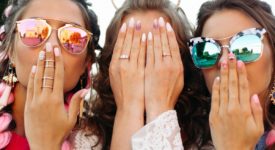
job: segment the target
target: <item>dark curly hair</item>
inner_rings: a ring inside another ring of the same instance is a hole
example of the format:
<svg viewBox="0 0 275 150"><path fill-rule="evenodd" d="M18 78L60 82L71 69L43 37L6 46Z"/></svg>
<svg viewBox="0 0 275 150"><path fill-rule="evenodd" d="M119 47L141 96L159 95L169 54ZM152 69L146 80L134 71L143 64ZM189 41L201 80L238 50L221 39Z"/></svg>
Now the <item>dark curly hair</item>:
<svg viewBox="0 0 275 150"><path fill-rule="evenodd" d="M21 17L24 12L24 11L32 0L11 0L8 2L8 6L12 6L12 8L8 16L3 15L4 21L4 28L5 30L3 38L1 38L2 45L0 47L0 54L4 56L0 61L0 82L2 79L4 77L9 64L9 58L5 56L6 56L13 53L14 49L13 49L15 37L16 24L15 22L21 19ZM87 0L71 0L74 2L78 5L82 13L83 18L85 23L85 27L91 32L93 33L92 41L88 44L87 49L88 50L87 57L87 61L94 62L95 62L95 48L101 48L98 44L100 33L99 27L97 23L97 17L95 13L90 9L87 7L91 5L85 1ZM6 112L8 113L12 113L12 107L13 103L5 107L0 111L0 115L1 115ZM14 120L12 120L9 126L9 130L13 130L16 128L16 124ZM81 85L80 80L76 87L69 92L73 93L81 88ZM85 80L84 83L86 83Z"/></svg>
<svg viewBox="0 0 275 150"><path fill-rule="evenodd" d="M206 22L215 12L226 9L232 9L241 11L252 18L260 25L264 28L266 29L269 42L271 45L273 60L273 67L275 64L275 57L274 59L275 53L275 18L272 12L270 5L263 1L257 0L212 0L214 1L209 1L204 3L200 8L197 20L197 28L194 33L194 36L201 36L202 34L203 28ZM267 94L266 96L265 105L263 109L264 111L264 118L265 130L267 131L271 129L274 129L275 117L275 108L273 104L271 103L270 98ZM273 69L272 76L273 79L271 79L268 90L271 91L272 88L274 83L273 83L275 79L275 69ZM271 147L275 148L275 144Z"/></svg>
<svg viewBox="0 0 275 150"><path fill-rule="evenodd" d="M181 56L184 64L184 69L185 85L183 90L178 98L175 108L177 112L179 123L181 129L183 141L185 148L192 147L194 146L200 148L205 145L207 145L210 138L210 132L208 122L208 116L210 108L210 102L205 95L207 92L205 87L200 86L202 77L199 71L192 65L187 44L187 40L191 37L191 28L182 9L178 8L168 0L158 0L154 1L150 0L127 0L116 12L110 24L107 29L106 34L105 44L98 60L100 70L94 81L94 87L99 95L92 105L92 113L94 114L89 120L90 125L95 127L94 132L99 136L99 140L102 144L104 149L110 149L113 126L117 107L115 103L113 93L111 89L109 75L109 67L114 47L123 18L129 14L138 11L145 11L156 10L166 15L175 31L178 44L179 44Z"/></svg>

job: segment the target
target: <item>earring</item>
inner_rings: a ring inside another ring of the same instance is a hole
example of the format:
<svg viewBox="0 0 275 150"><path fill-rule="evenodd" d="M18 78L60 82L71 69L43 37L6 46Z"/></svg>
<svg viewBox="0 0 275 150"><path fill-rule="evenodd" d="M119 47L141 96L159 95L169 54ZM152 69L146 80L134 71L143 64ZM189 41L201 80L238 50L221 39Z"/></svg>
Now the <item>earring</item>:
<svg viewBox="0 0 275 150"><path fill-rule="evenodd" d="M4 76L1 83L0 84L0 110L4 108L6 106L14 101L14 97L11 91L17 81L18 81L14 72L14 67L13 69L12 64L13 63L9 62L9 65L6 71L5 71L7 75Z"/></svg>
<svg viewBox="0 0 275 150"><path fill-rule="evenodd" d="M269 96L271 101L273 104L274 106L275 104L275 82L274 80L273 85L271 92Z"/></svg>

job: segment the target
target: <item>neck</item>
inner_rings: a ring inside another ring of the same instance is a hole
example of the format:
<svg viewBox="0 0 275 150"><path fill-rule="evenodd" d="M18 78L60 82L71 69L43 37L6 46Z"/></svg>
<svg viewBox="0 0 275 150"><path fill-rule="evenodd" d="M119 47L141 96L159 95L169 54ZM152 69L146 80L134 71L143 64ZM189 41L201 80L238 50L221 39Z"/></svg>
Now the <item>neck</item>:
<svg viewBox="0 0 275 150"><path fill-rule="evenodd" d="M12 112L13 119L14 119L16 123L16 127L15 131L18 135L25 136L24 123L24 110L26 97L27 89L22 84L18 83L17 83L14 88L14 92L13 90L15 100L13 105L12 108L13 111Z"/></svg>

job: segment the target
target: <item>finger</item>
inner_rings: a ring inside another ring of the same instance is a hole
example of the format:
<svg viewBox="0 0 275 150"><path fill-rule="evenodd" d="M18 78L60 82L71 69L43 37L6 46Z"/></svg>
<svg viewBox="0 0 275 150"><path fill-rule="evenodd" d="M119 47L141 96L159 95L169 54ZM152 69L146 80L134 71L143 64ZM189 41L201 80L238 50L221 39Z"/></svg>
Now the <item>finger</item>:
<svg viewBox="0 0 275 150"><path fill-rule="evenodd" d="M238 61L237 64L238 70L238 74L239 80L238 78L239 84L239 90L240 102L242 109L247 109L248 112L251 112L250 108L249 95L250 95L249 90L249 85L248 81L245 67L243 62L242 61Z"/></svg>
<svg viewBox="0 0 275 150"><path fill-rule="evenodd" d="M254 119L257 126L257 127L262 128L263 128L264 124L263 126L263 113L261 105L259 99L258 94L257 96L256 94L252 96L251 101L251 107Z"/></svg>
<svg viewBox="0 0 275 150"><path fill-rule="evenodd" d="M216 114L218 114L219 110L220 102L220 92L219 94L220 90L220 77L216 77L216 79L214 81L212 89L212 93L211 104L211 113Z"/></svg>
<svg viewBox="0 0 275 150"><path fill-rule="evenodd" d="M228 56L229 60L229 73L228 77L229 85L228 83L229 89L229 96L228 107L229 109L238 107L239 106L239 100L238 83L238 76L236 66L236 60L235 56L231 51Z"/></svg>
<svg viewBox="0 0 275 150"><path fill-rule="evenodd" d="M228 103L228 65L227 60L224 60L221 64L220 77L221 75L220 80L220 92L219 90L220 96L220 100L221 98L220 104L220 108L219 113L223 113L227 111Z"/></svg>
<svg viewBox="0 0 275 150"><path fill-rule="evenodd" d="M168 42L166 29L165 24L163 17L160 17L158 21L159 21L160 34L162 47L162 58L165 60L163 61L171 60L171 53L170 51Z"/></svg>
<svg viewBox="0 0 275 150"><path fill-rule="evenodd" d="M140 46L141 40L141 22L139 21L137 21L134 31L133 41L131 51L130 57L131 59L130 58L131 63L137 64L138 60L138 56L140 51L141 44Z"/></svg>
<svg viewBox="0 0 275 150"><path fill-rule="evenodd" d="M55 72L54 79L53 92L59 95L62 94L63 96L64 82L64 70L63 57L62 57L60 49L56 47L55 49L54 47L55 63Z"/></svg>
<svg viewBox="0 0 275 150"><path fill-rule="evenodd" d="M124 55L129 57L131 52L132 44L133 37L134 31L135 22L134 18L131 18L129 22L126 34L125 41L124 40L122 51L120 55Z"/></svg>
<svg viewBox="0 0 275 150"><path fill-rule="evenodd" d="M27 107L30 103L31 104L33 98L34 88L34 78L36 71L36 66L34 66L36 65L32 66L31 72L29 76L28 84L27 89L27 94L26 98L27 97L26 101L26 105Z"/></svg>
<svg viewBox="0 0 275 150"><path fill-rule="evenodd" d="M146 34L144 33L142 34L141 43L139 55L138 62L138 67L143 68L145 67L145 59L146 55L145 57L146 53Z"/></svg>
<svg viewBox="0 0 275 150"><path fill-rule="evenodd" d="M74 127L77 120L77 116L78 116L80 110L80 106L81 102L84 98L86 94L87 94L89 90L87 89L83 89L74 94L71 100L69 107L68 116L69 123L71 130Z"/></svg>
<svg viewBox="0 0 275 150"><path fill-rule="evenodd" d="M42 90L42 80L44 79L42 79L44 72L45 57L46 57L45 51L40 51L39 54L37 65L36 71L34 79L34 95L40 95L40 94Z"/></svg>
<svg viewBox="0 0 275 150"><path fill-rule="evenodd" d="M151 32L149 32L148 35L147 39L147 43L146 58L146 67L149 68L153 67L155 62L154 61L154 56L153 43L152 38L153 40L153 36Z"/></svg>
<svg viewBox="0 0 275 150"><path fill-rule="evenodd" d="M46 43L46 54L44 74L42 78L43 78L42 88L42 92L51 93L53 90L54 79L55 65L53 50L53 48L51 44L52 43Z"/></svg>
<svg viewBox="0 0 275 150"><path fill-rule="evenodd" d="M175 33L170 24L171 23L166 23L167 36L168 38L169 47L172 59L173 59L173 61L181 62L181 60L182 62L181 57L178 44Z"/></svg>
<svg viewBox="0 0 275 150"><path fill-rule="evenodd" d="M160 36L160 33L158 21L159 20L155 19L153 25L153 44L154 50L153 48L155 56L154 55L155 60L154 58L155 62L155 66L156 64L160 64L160 63L162 60L162 48Z"/></svg>
<svg viewBox="0 0 275 150"><path fill-rule="evenodd" d="M126 23L123 23L123 24L120 29L119 34L118 34L116 43L114 47L113 55L112 56L112 60L110 61L114 62L118 61L121 54L121 53L123 46L124 41L126 33L127 27Z"/></svg>

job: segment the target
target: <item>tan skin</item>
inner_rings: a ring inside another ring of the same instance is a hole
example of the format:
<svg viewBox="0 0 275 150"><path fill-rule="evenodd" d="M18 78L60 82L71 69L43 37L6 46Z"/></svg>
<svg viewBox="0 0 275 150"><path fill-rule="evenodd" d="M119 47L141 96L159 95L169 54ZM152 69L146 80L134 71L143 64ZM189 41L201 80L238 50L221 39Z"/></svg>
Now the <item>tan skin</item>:
<svg viewBox="0 0 275 150"><path fill-rule="evenodd" d="M70 132L74 125L76 120L81 97L85 90L77 92L72 99L72 102L68 114L65 109L63 102L63 93L68 91L74 88L82 75L89 64L86 61L87 51L84 52L78 55L73 55L69 53L58 44L57 33L54 29L47 42L47 49L45 44L35 48L26 47L16 34L14 50L10 58L16 68L17 77L19 81L15 88L15 102L13 106L13 116L17 125L15 132L23 136L27 136L31 148L38 149L48 148L55 149L60 149L64 137ZM53 0L49 0L46 2L43 0L31 1L21 19L35 17L59 20L65 22L79 25L85 27L81 11L75 3L69 0L61 0L57 1ZM38 56L41 51L44 51L46 59L55 59L55 70L45 69L44 71L44 60L38 60ZM54 89L41 89L42 85L42 81L41 79L44 75L54 77ZM58 28L64 25L59 22L51 22L50 25L54 28ZM60 54L56 57L54 51ZM32 66L38 66L35 68L32 71ZM27 98L27 102L25 107L26 96ZM61 5L63 9L59 9Z"/></svg>
<svg viewBox="0 0 275 150"><path fill-rule="evenodd" d="M266 34L265 35L263 41L263 53L260 59L254 62L247 64L234 59L234 55L228 53L228 49L223 49L223 53L217 65L212 68L202 70L208 88L212 95L212 100L210 116L210 122L211 132L214 144L217 149L253 149L258 141L264 130L263 123L263 117L261 105L263 106L265 100L268 92L268 87L270 82L273 69L272 60L272 55L270 46ZM260 27L260 25L243 12L236 10L224 9L213 14L206 22L203 29L202 36L216 39L220 39L231 36L245 29L256 27ZM222 45L229 44L229 39L220 41ZM233 56L233 60L228 58Z"/></svg>
<svg viewBox="0 0 275 150"><path fill-rule="evenodd" d="M179 94L183 87L183 67L174 31L170 28L166 28L167 16L157 11L149 10L145 12L134 12L125 17L124 22L128 23L128 25L122 25L115 47L110 67L110 76L111 86L113 90L117 107L117 114L116 114L112 140L111 149L131 149L131 143L130 139L135 132L144 126L144 122L149 123L156 117L163 112L173 109ZM130 59L118 59L123 54L129 55ZM172 55L170 56L162 57L163 53ZM146 112L147 120L144 121L144 112ZM139 24L141 25L141 29L138 29ZM157 27L153 28L154 23Z"/></svg>

